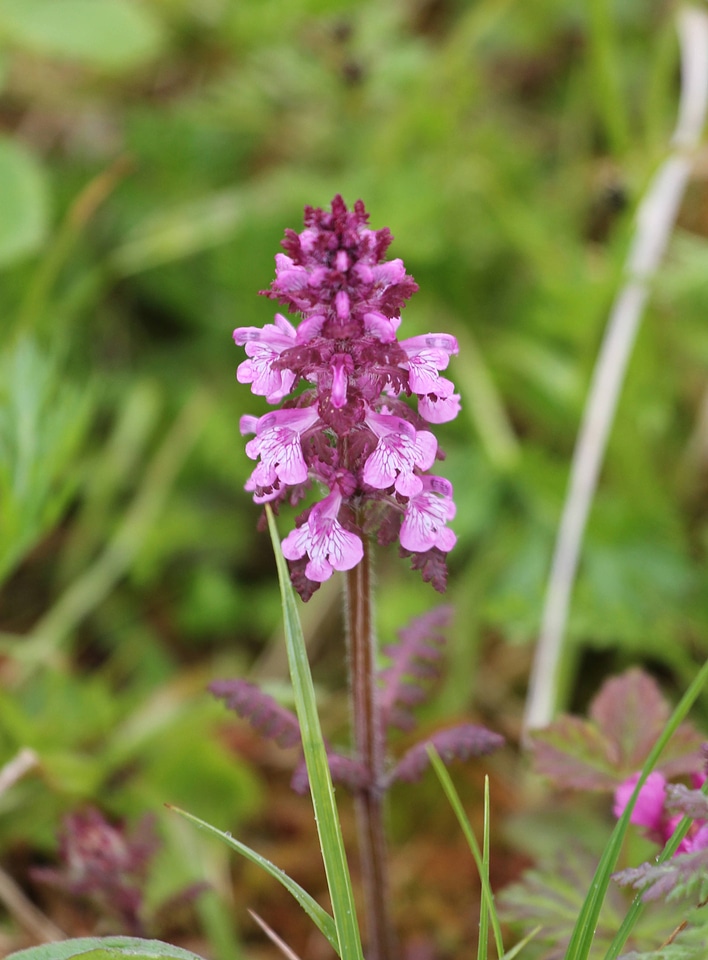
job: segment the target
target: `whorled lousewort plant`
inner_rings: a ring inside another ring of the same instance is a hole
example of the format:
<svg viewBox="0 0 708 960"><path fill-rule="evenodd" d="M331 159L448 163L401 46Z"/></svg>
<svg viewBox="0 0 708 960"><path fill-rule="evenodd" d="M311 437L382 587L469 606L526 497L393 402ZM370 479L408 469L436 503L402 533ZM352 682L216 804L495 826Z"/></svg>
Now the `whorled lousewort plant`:
<svg viewBox="0 0 708 960"><path fill-rule="evenodd" d="M293 584L304 600L336 570L349 570L362 560L363 538L374 532L382 545L399 539L401 548L414 556L414 565L440 590L445 589L445 555L455 543L455 535L445 524L455 516L452 487L448 480L429 472L441 454L429 424L453 420L461 407L452 382L439 374L459 348L454 336L435 333L399 340L400 310L418 287L400 259L383 260L392 239L389 229L371 230L363 203L358 201L351 212L337 195L330 211L306 208L303 232L287 231L283 246L288 253L276 255L276 277L266 294L301 316L297 327L281 314L263 328L239 327L234 332L235 343L244 346L248 358L238 367L238 379L280 408L261 417L246 416L241 419L241 433L256 435L245 447L250 458L260 459L247 485L257 503L298 502L315 482L326 494L306 510L281 546L291 565ZM405 400L417 396L417 411Z"/></svg>
<svg viewBox="0 0 708 960"><path fill-rule="evenodd" d="M246 445L247 454L258 462L246 486L258 504L297 504L314 490L316 495L281 544L295 588L304 601L337 570L346 572L346 626L352 712L352 755L328 750L332 777L352 790L356 799L362 882L367 910L368 960L387 960L397 954L389 913L383 810L384 794L393 780L417 780L428 763L431 743L445 761L488 753L501 745L502 737L469 723L441 731L410 749L395 765L387 760L385 739L390 727L410 728L414 723L411 708L426 696L426 682L437 673L448 609L433 611L399 632L399 645L383 648L390 666L378 671L372 613L370 559L372 539L383 547L398 541L400 550L439 592L446 587L446 556L457 540L447 524L456 515L451 483L431 470L442 454L429 425L453 420L461 407L453 383L441 374L459 348L454 336L437 332L399 340L400 310L418 287L400 259L383 259L392 239L389 229L371 230L361 200L350 211L338 195L328 211L306 207L303 232L286 231L283 254L276 255L276 277L266 294L300 317L296 324L278 312L272 325L236 328L233 339L248 355L238 368L238 379L279 409L241 419L241 433L254 436ZM300 741L298 718L245 679L212 683L212 691L260 732L286 747ZM292 780L295 789L307 790L307 774L302 764Z"/></svg>

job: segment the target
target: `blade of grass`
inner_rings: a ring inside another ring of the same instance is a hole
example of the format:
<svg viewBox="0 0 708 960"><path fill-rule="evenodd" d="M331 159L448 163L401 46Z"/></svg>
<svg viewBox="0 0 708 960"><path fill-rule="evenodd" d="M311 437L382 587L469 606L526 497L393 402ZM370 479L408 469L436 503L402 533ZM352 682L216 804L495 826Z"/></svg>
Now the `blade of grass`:
<svg viewBox="0 0 708 960"><path fill-rule="evenodd" d="M519 954L537 935L541 931L542 927L539 925L529 932L524 938L500 958L500 960L514 960Z"/></svg>
<svg viewBox="0 0 708 960"><path fill-rule="evenodd" d="M489 919L490 919L492 906L486 892L489 887L489 860L490 856L489 845L489 828L490 824L489 815L489 778L485 775L483 844L482 849L482 865L486 883L482 888L480 908L478 947L478 960L487 960L488 952Z"/></svg>
<svg viewBox="0 0 708 960"><path fill-rule="evenodd" d="M705 662L674 711L661 736L657 741L645 763L631 798L612 833L604 851L572 934L565 960L587 960L592 944L600 913L611 877L615 869L623 841L628 828L632 811L642 785L656 764L662 751L678 727L682 723L699 694L708 677L708 661Z"/></svg>
<svg viewBox="0 0 708 960"><path fill-rule="evenodd" d="M247 859L261 867L284 886L313 921L335 950L338 951L338 941L336 928L332 918L314 898L282 870L270 861L226 832L175 806L167 804L168 808L218 838Z"/></svg>
<svg viewBox="0 0 708 960"><path fill-rule="evenodd" d="M490 886L488 873L489 857L488 846L486 850L486 861L479 847L459 796L446 767L435 748L429 745L428 752L432 766L456 816L476 864L480 879L482 891L481 912L489 916L494 934L498 957L503 958L505 954L501 929L494 902L494 896ZM488 797L485 786L485 846L488 842ZM482 931L482 920L480 916L480 939Z"/></svg>
<svg viewBox="0 0 708 960"><path fill-rule="evenodd" d="M282 600L286 645L297 715L300 723L303 749L309 780L316 821L337 934L339 956L348 960L363 960L361 941L350 877L326 751L320 726L315 693L294 594L271 509L266 504L266 513L276 560Z"/></svg>

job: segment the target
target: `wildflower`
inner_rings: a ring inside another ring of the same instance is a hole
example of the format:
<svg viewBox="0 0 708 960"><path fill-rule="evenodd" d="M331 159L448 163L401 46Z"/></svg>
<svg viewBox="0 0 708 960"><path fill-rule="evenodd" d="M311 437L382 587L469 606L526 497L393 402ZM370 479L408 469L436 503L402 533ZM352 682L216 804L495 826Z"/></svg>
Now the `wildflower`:
<svg viewBox="0 0 708 960"><path fill-rule="evenodd" d="M441 453L428 424L452 421L461 407L452 381L442 375L459 346L450 334L433 333L397 340L401 309L418 287L400 259L383 259L392 239L388 229L370 230L365 206L359 200L350 211L338 195L328 211L306 207L303 232L286 231L283 253L275 255L276 275L266 295L300 317L296 324L280 313L262 328L238 327L233 340L247 352L236 377L269 403L283 406L259 418L247 416L241 419L241 432L256 434L246 445L247 456L258 461L246 485L257 503L298 502L313 484L326 494L296 521L297 527L282 542L297 589L306 597L335 570L350 570L363 557L363 531L376 532L380 542L390 542L400 532L401 549L438 589L445 588L445 556L456 540L446 524L454 515L451 485L427 473Z"/></svg>
<svg viewBox="0 0 708 960"><path fill-rule="evenodd" d="M660 773L655 771L650 773L640 790L629 821L644 828L647 837L663 847L671 837L682 817L678 815L669 816L666 808L667 796L666 790L667 784L666 778ZM694 852L708 848L708 824L701 820L695 820L687 834L677 848L676 854ZM640 776L638 772L622 782L616 790L613 811L616 817L621 817L634 791ZM693 786L699 788L705 780L705 775L699 774L693 777Z"/></svg>

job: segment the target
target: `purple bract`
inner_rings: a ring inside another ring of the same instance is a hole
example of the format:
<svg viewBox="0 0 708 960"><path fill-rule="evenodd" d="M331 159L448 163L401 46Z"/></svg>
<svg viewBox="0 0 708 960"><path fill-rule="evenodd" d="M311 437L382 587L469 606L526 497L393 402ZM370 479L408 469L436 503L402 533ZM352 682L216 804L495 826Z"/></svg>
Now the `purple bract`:
<svg viewBox="0 0 708 960"><path fill-rule="evenodd" d="M243 416L240 432L255 435L246 445L247 455L258 462L246 486L258 503L298 502L313 482L324 490L324 497L305 511L282 545L298 590L305 599L336 570L351 570L363 557L363 534L377 533L380 543L399 538L404 555L413 555L413 564L438 590L445 587L445 555L455 543L455 535L446 525L455 513L450 482L427 472L442 455L428 425L453 420L461 406L452 381L440 375L459 348L454 336L433 333L398 341L401 309L418 287L400 259L383 261L392 239L389 229L371 230L363 203L359 200L350 211L338 195L328 211L306 207L302 233L287 230L283 246L287 253L276 255L276 277L265 295L280 302L300 318L296 326L280 314L262 328L241 327L234 330L234 341L245 348L247 359L238 367L238 381L250 384L252 392L281 407L260 417ZM417 412L406 400L417 397Z"/></svg>

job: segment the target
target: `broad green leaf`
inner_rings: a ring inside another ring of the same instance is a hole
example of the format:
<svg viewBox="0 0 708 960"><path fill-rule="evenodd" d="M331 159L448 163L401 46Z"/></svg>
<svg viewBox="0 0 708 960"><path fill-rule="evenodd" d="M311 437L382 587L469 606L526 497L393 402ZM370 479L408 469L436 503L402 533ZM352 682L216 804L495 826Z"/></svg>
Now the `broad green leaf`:
<svg viewBox="0 0 708 960"><path fill-rule="evenodd" d="M302 733L302 740L316 821L337 933L339 956L345 960L363 960L356 910L326 750L320 726L316 697L294 594L286 562L283 556L272 510L266 505L266 512L277 565L282 602L286 643L295 703Z"/></svg>
<svg viewBox="0 0 708 960"><path fill-rule="evenodd" d="M79 60L98 67L109 68L128 67L148 59L157 53L161 45L162 37L158 23L149 15L145 6L128 0L23 0L0 0L0 41L31 49L47 55Z"/></svg>
<svg viewBox="0 0 708 960"><path fill-rule="evenodd" d="M260 866L283 885L315 923L334 949L338 950L337 932L333 920L311 895L273 863L233 837L228 833L224 832L191 814L174 806L169 807L174 811L220 839L250 861Z"/></svg>
<svg viewBox="0 0 708 960"><path fill-rule="evenodd" d="M104 938L91 937L70 940L33 947L10 955L6 960L72 960L77 957L83 960L121 960L126 957L135 960L202 960L197 954L160 941L126 937L110 937Z"/></svg>
<svg viewBox="0 0 708 960"><path fill-rule="evenodd" d="M0 267L34 252L45 239L48 223L48 190L44 172L36 158L21 145L4 136L0 140L0 218Z"/></svg>
<svg viewBox="0 0 708 960"><path fill-rule="evenodd" d="M88 390L81 391L64 378L58 365L40 352L31 340L22 340L0 355L0 500L5 508L0 513L0 580L10 572L23 556L56 521L79 479L74 459L88 423L91 395ZM0 178L0 195L3 188Z"/></svg>

